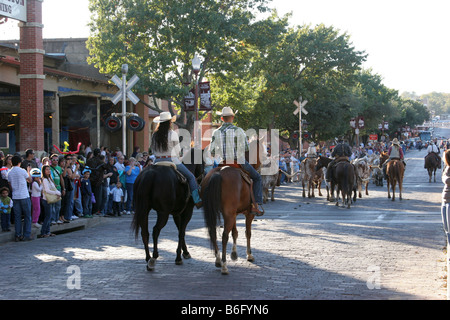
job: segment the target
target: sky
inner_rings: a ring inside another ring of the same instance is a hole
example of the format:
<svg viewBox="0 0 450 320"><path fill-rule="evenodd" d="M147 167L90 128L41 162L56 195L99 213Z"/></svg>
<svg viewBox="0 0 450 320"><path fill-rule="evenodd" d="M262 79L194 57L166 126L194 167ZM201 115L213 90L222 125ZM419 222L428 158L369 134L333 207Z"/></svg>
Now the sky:
<svg viewBox="0 0 450 320"><path fill-rule="evenodd" d="M367 69L371 68L373 73L378 74L382 77L384 85L401 93L405 91L414 92L419 95L434 92L432 91L450 93L450 43L449 39L450 23L448 16L450 9L450 0L313 0L272 0L269 7L276 8L280 16L289 12L293 14L289 21L294 26L308 24L312 26L323 23L347 33L356 50L365 52L369 56L363 66ZM89 30L86 24L90 18L87 0L43 0L43 38L76 38L89 36ZM0 39L19 39L19 29L16 21L10 20L5 24L0 25Z"/></svg>

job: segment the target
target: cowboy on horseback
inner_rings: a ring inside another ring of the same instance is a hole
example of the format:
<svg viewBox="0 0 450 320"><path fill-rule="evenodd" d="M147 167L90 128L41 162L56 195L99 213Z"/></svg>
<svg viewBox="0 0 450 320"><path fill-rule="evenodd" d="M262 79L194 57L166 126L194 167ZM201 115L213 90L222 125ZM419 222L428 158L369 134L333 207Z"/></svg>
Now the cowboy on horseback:
<svg viewBox="0 0 450 320"><path fill-rule="evenodd" d="M382 168L384 179L387 180L387 175L386 171L387 163L392 160L395 159L401 159L405 167L407 165L406 164L404 160L404 155L403 150L400 145L400 143L396 137L392 141L392 145L389 147L388 152L389 158L383 163Z"/></svg>
<svg viewBox="0 0 450 320"><path fill-rule="evenodd" d="M429 156L434 156L436 159L438 163L438 167L440 170L441 166L441 163L440 150L435 141L431 141L427 149L427 156L424 157L426 158ZM425 167L426 169L426 166Z"/></svg>
<svg viewBox="0 0 450 320"><path fill-rule="evenodd" d="M253 181L253 194L256 203L253 203L251 212L259 216L264 215L264 210L262 207L263 200L262 193L262 180L260 175L249 163L245 158L245 152L249 152L249 145L246 134L243 129L238 127L233 124L235 113L230 107L224 107L221 112L217 112L221 117L223 124L213 132L211 141L210 150L212 156L220 155L220 156L225 163L230 160L241 165L242 168L249 173L250 177Z"/></svg>
<svg viewBox="0 0 450 320"><path fill-rule="evenodd" d="M176 115L171 116L170 112L163 112L152 121L158 124L158 126L152 138L151 149L156 157L154 164L163 161L173 162L176 166L177 170L185 176L188 181L194 203L198 209L203 205L199 194L199 187L195 177L184 165L179 158L181 151L178 134L172 129L172 124L176 119Z"/></svg>
<svg viewBox="0 0 450 320"><path fill-rule="evenodd" d="M341 161L348 161L352 154L352 151L349 145L341 139L338 143L334 148L332 152L331 157L334 157L334 161L333 159L329 164L327 168L326 175L326 183L330 183L332 179L333 169L335 165L336 164Z"/></svg>

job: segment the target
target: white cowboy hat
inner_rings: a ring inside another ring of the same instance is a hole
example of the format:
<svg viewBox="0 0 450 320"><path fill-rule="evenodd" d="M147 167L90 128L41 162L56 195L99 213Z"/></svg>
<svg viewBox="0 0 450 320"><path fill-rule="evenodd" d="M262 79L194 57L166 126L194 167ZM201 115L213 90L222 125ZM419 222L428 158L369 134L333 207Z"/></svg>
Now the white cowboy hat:
<svg viewBox="0 0 450 320"><path fill-rule="evenodd" d="M395 138L392 140L392 144L399 145L400 145L400 144L397 138Z"/></svg>
<svg viewBox="0 0 450 320"><path fill-rule="evenodd" d="M219 111L216 112L216 114L223 116L233 116L239 111L233 112L233 110L229 107L224 107L221 112Z"/></svg>
<svg viewBox="0 0 450 320"><path fill-rule="evenodd" d="M159 123L168 121L175 122L176 120L176 115L172 116L171 116L170 112L161 112L159 116L155 117L153 121L155 123Z"/></svg>

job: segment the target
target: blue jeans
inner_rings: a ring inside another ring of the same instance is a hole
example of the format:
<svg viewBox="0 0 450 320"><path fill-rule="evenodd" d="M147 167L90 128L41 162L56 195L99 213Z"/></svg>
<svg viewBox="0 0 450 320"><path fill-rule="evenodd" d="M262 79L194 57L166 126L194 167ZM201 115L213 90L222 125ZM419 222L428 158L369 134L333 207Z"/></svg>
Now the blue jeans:
<svg viewBox="0 0 450 320"><path fill-rule="evenodd" d="M133 200L133 187L134 183L126 183L127 198L126 205L126 211L134 211Z"/></svg>
<svg viewBox="0 0 450 320"><path fill-rule="evenodd" d="M46 200L42 199L41 200L41 210L43 210L44 214L44 220L41 229L41 235L45 235L50 233L50 226L51 222L52 214L51 204L48 204Z"/></svg>
<svg viewBox="0 0 450 320"><path fill-rule="evenodd" d="M262 180L260 174L246 161L245 160L245 164L242 165L243 169L249 172L250 176L253 181L253 192L255 199L255 200L260 206L263 202L262 191Z"/></svg>
<svg viewBox="0 0 450 320"><path fill-rule="evenodd" d="M51 222L55 222L56 223L59 219L60 212L61 210L62 200L60 200L54 203L50 204L52 214L51 218Z"/></svg>
<svg viewBox="0 0 450 320"><path fill-rule="evenodd" d="M1 221L1 225L2 231L5 231L9 229L10 228L10 224L11 214L9 213L5 213L1 212L0 215Z"/></svg>
<svg viewBox="0 0 450 320"><path fill-rule="evenodd" d="M15 236L18 237L23 236L26 238L30 238L31 234L31 198L26 198L24 199L13 199L14 212L15 222ZM24 217L23 231L22 228L22 213Z"/></svg>
<svg viewBox="0 0 450 320"><path fill-rule="evenodd" d="M441 214L443 223L443 227L446 235L447 236L447 240L450 244L449 227L449 221L450 223L449 216L450 212L449 211L449 207L450 203L442 203L441 210Z"/></svg>
<svg viewBox="0 0 450 320"><path fill-rule="evenodd" d="M65 199L66 203L65 207L64 218L66 220L72 220L74 202L74 198L75 188L73 182L69 182L72 184L72 190L70 191L66 191Z"/></svg>
<svg viewBox="0 0 450 320"><path fill-rule="evenodd" d="M73 204L74 212L82 216L83 214L83 209L81 201L81 196L78 198L74 198Z"/></svg>

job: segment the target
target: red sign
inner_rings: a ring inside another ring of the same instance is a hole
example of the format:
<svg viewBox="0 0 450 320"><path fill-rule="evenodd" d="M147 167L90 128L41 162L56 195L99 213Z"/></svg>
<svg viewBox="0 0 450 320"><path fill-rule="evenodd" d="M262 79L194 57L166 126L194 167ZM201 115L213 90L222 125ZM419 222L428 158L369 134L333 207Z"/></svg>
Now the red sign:
<svg viewBox="0 0 450 320"><path fill-rule="evenodd" d="M378 140L378 135L376 134L370 134L369 136L369 140L374 140L374 141Z"/></svg>

